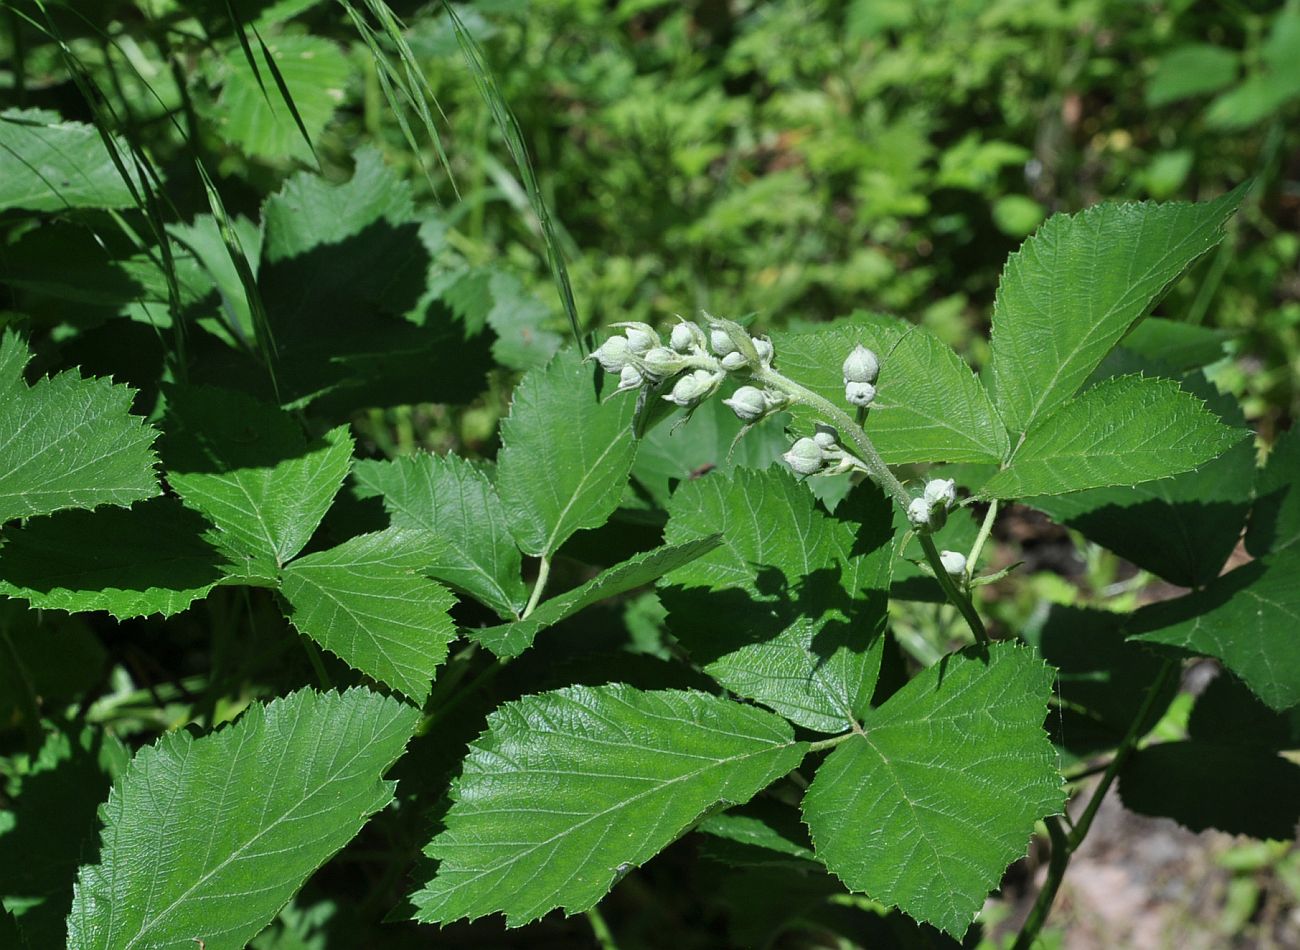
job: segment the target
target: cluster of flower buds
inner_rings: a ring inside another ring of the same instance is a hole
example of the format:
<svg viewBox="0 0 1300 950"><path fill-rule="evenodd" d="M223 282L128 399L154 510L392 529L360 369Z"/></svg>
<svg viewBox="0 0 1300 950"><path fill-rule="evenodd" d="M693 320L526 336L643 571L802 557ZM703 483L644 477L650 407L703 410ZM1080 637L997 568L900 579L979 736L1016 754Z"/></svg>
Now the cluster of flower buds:
<svg viewBox="0 0 1300 950"><path fill-rule="evenodd" d="M946 522L948 512L956 503L956 493L954 480L948 479L933 479L926 483L922 496L912 500L907 510L907 516L912 527L921 533L929 533L941 529Z"/></svg>
<svg viewBox="0 0 1300 950"><path fill-rule="evenodd" d="M879 374L880 366L878 357L873 351L861 345L857 345L844 361L842 371L845 388L845 400L852 406L865 409L871 405L876 395L875 384Z"/></svg>
<svg viewBox="0 0 1300 950"><path fill-rule="evenodd" d="M814 436L798 439L782 457L796 474L803 476L839 474L861 466L861 462L844 450L840 444L838 432L831 426L817 424Z"/></svg>
<svg viewBox="0 0 1300 950"><path fill-rule="evenodd" d="M751 372L770 365L774 354L772 343L764 337L751 337L739 324L705 315L709 330L682 319L670 331L667 346L653 327L635 322L615 324L624 331L606 340L592 355L605 371L619 374L618 392L673 382L663 399L685 408L694 408L716 392L728 373ZM788 400L782 393L743 385L726 403L745 423L753 423L787 404Z"/></svg>

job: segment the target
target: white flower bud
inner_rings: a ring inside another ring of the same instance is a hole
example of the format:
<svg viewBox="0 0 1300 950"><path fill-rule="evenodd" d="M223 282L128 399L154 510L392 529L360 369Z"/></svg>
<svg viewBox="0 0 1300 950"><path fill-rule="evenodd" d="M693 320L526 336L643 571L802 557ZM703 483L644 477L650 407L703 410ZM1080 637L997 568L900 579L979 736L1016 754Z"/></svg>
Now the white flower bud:
<svg viewBox="0 0 1300 950"><path fill-rule="evenodd" d="M763 392L753 386L742 386L737 389L730 399L723 400L724 405L729 406L741 420L747 423L755 422L762 418L768 410L768 403Z"/></svg>
<svg viewBox="0 0 1300 950"><path fill-rule="evenodd" d="M874 352L861 345L857 345L845 360L842 367L843 377L846 386L851 383L875 384L879 372L879 360Z"/></svg>
<svg viewBox="0 0 1300 950"><path fill-rule="evenodd" d="M659 337L652 327L646 324L637 322L630 322L617 325L625 328L625 334L629 348L633 354L642 355L646 353L653 347L659 346L661 342Z"/></svg>
<svg viewBox="0 0 1300 950"><path fill-rule="evenodd" d="M834 448L838 443L838 433L832 427L819 424L815 433L812 439L824 450L828 450Z"/></svg>
<svg viewBox="0 0 1300 950"><path fill-rule="evenodd" d="M940 560L943 567L948 574L956 579L964 578L966 567L966 557L959 552L945 550L940 552Z"/></svg>
<svg viewBox="0 0 1300 950"><path fill-rule="evenodd" d="M710 331L709 337L710 343L715 353L720 356L725 356L737 351L737 347L726 332L726 331L720 328L715 328Z"/></svg>
<svg viewBox="0 0 1300 950"><path fill-rule="evenodd" d="M638 369L634 366L630 364L623 368L620 374L620 378L619 385L616 392L622 392L638 388L644 384L646 380Z"/></svg>
<svg viewBox="0 0 1300 950"><path fill-rule="evenodd" d="M955 482L950 479L934 479L927 482L924 491L924 498L932 506L941 506L946 510L952 507L956 502Z"/></svg>
<svg viewBox="0 0 1300 950"><path fill-rule="evenodd" d="M614 373L621 372L627 364L629 355L629 348L627 340L624 336L612 336L591 354L606 372Z"/></svg>
<svg viewBox="0 0 1300 950"><path fill-rule="evenodd" d="M796 441L788 452L784 454L783 458L793 471L800 475L806 476L815 474L821 470L824 464L824 456L822 448L814 439L805 437Z"/></svg>
<svg viewBox="0 0 1300 950"><path fill-rule="evenodd" d="M668 347L656 346L647 351L642 358L641 368L651 376L664 379L674 375L685 368L686 362L682 356Z"/></svg>
<svg viewBox="0 0 1300 950"><path fill-rule="evenodd" d="M919 529L927 527L929 523L931 508L930 503L923 498L916 498L911 501L907 510L907 517L912 527Z"/></svg>
<svg viewBox="0 0 1300 950"><path fill-rule="evenodd" d="M876 389L873 384L864 382L847 382L845 389L845 399L850 405L860 408L869 407L874 401L876 394Z"/></svg>
<svg viewBox="0 0 1300 950"><path fill-rule="evenodd" d="M683 376L675 383L671 392L662 398L676 405L687 408L695 406L711 396L724 376L701 368Z"/></svg>
<svg viewBox="0 0 1300 950"><path fill-rule="evenodd" d="M765 338L755 338L753 342L761 363L765 366L770 365L774 355L774 351L773 344Z"/></svg>
<svg viewBox="0 0 1300 950"><path fill-rule="evenodd" d="M736 371L745 368L748 364L743 354L737 351L732 351L721 358L721 365L724 370L731 371Z"/></svg>
<svg viewBox="0 0 1300 950"><path fill-rule="evenodd" d="M687 353L700 342L696 337L700 331L692 324L682 322L677 324L672 328L670 336L670 346L679 353Z"/></svg>

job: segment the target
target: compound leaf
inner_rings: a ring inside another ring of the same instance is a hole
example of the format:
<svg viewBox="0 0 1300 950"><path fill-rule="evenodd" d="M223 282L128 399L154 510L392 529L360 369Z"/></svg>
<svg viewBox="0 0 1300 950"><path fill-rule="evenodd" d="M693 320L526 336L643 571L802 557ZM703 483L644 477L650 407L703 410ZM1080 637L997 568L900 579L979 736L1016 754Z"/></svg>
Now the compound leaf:
<svg viewBox="0 0 1300 950"><path fill-rule="evenodd" d="M923 462L1001 462L1010 450L1009 438L981 382L958 356L927 329L890 318L861 313L810 332L774 334L776 364L783 373L839 406L845 406L842 362L859 343L876 352L881 362L876 401L865 427L885 461L891 464ZM812 409L794 406L793 415L807 422L825 421Z"/></svg>
<svg viewBox="0 0 1300 950"><path fill-rule="evenodd" d="M579 587L545 601L525 619L488 628L466 630L468 636L501 658L512 658L530 647L537 633L564 620L592 604L653 582L665 574L706 554L718 547L722 539L714 535L678 545L668 545L636 555L628 560L606 570Z"/></svg>
<svg viewBox="0 0 1300 950"><path fill-rule="evenodd" d="M516 541L526 553L537 556L551 556L576 529L598 527L615 510L625 489L635 450L631 427L635 400L622 397L601 401L592 384L592 371L572 348L562 352L544 368L527 372L514 392L510 414L501 424L502 449L498 459L497 487Z"/></svg>
<svg viewBox="0 0 1300 950"><path fill-rule="evenodd" d="M21 374L31 355L19 335L7 330L0 339L0 523L69 508L94 508L100 505L124 506L159 493L151 446L158 433L139 417L129 414L134 391L105 379L84 379L75 371L64 372L28 387Z"/></svg>
<svg viewBox="0 0 1300 950"><path fill-rule="evenodd" d="M720 533L723 545L666 576L660 584L660 597L669 612L669 628L712 677L734 692L760 702L803 726L827 733L846 730L868 706L878 673L893 550L890 506L878 489L864 483L829 516L817 504L810 492L787 472L774 468L711 475L682 485L670 500L665 540L679 544Z"/></svg>
<svg viewBox="0 0 1300 950"><path fill-rule="evenodd" d="M1054 752L1043 727L1053 683L1052 671L1027 648L1008 643L992 645L985 656L972 650L950 655L921 673L862 721L862 732L837 746L819 768L802 805L818 857L848 886L960 938L1011 861L1025 853L1035 822L1062 809L1064 798Z"/></svg>
<svg viewBox="0 0 1300 950"><path fill-rule="evenodd" d="M135 208L136 201L113 161L100 133L91 125L64 121L55 113L45 110L11 110L0 111L0 209L20 208L32 211L56 212L74 208Z"/></svg>
<svg viewBox="0 0 1300 950"><path fill-rule="evenodd" d="M450 642L455 638L455 628L447 612L454 603L453 594L422 575L421 568L428 556L429 538L417 530L395 529L355 537L334 548L297 559L282 571L281 591L291 607L289 618L298 629L353 667L421 702L428 696L433 675L446 656Z"/></svg>
<svg viewBox="0 0 1300 950"><path fill-rule="evenodd" d="M357 833L368 817L390 803L395 783L380 778L402 751L418 719L418 710L362 688L340 693L301 691L265 705L254 703L236 722L200 739L180 730L141 750L113 788L101 812L104 826L99 864L81 867L69 919L69 947L75 950L101 950L139 946L184 950L200 939L209 950L242 947L267 924L312 873Z"/></svg>
<svg viewBox="0 0 1300 950"><path fill-rule="evenodd" d="M1214 458L1244 437L1245 431L1224 426L1199 398L1182 390L1174 380L1127 376L1105 380L1041 420L1026 436L1013 455L1009 466L988 480L979 493L985 498L1017 498L1035 495L1049 495L1124 484L1130 485L1188 471Z"/></svg>
<svg viewBox="0 0 1300 950"><path fill-rule="evenodd" d="M1127 628L1134 639L1171 646L1190 653L1216 657L1271 708L1278 711L1300 704L1300 639L1295 635L1300 616L1300 552L1294 549L1237 567L1204 588L1179 598L1143 607L1133 615Z"/></svg>
<svg viewBox="0 0 1300 950"><path fill-rule="evenodd" d="M0 594L23 599L36 608L75 612L103 610L120 619L160 614L166 618L185 609L224 579L231 567L222 553L206 540L207 525L202 518L171 498L157 498L126 509L106 508L94 512L68 511L33 520L7 532L0 550Z"/></svg>
<svg viewBox="0 0 1300 950"><path fill-rule="evenodd" d="M232 554L277 568L284 565L305 546L325 515L350 468L353 443L344 425L328 432L322 440L309 441L288 413L239 393L208 387L169 390L169 418L161 450L169 482L187 505L200 512L216 526L215 540Z"/></svg>
<svg viewBox="0 0 1300 950"><path fill-rule="evenodd" d="M1244 186L1210 203L1102 204L1075 215L1054 215L1008 259L996 293L992 323L991 389L1002 419L1011 433L1025 433L1070 398L1118 341L1144 316L1188 266L1222 240L1224 224L1244 196Z"/></svg>
<svg viewBox="0 0 1300 950"><path fill-rule="evenodd" d="M395 527L419 528L430 534L430 561L422 566L425 573L472 595L505 618L516 618L527 602L528 592L521 578L521 558L508 526L505 511L494 486L480 469L454 455L439 456L425 453L389 461L367 460L357 463L353 476L363 497L380 495Z"/></svg>
<svg viewBox="0 0 1300 950"><path fill-rule="evenodd" d="M510 927L523 925L558 907L575 914L594 906L625 872L649 860L720 803L740 803L799 764L807 745L795 741L790 725L771 713L702 693L675 691L644 692L616 683L598 688L578 686L527 697L501 707L489 717L487 731L471 747L461 775L453 784L446 826L425 851L440 863L433 879L413 897L419 921L445 922L503 912Z"/></svg>

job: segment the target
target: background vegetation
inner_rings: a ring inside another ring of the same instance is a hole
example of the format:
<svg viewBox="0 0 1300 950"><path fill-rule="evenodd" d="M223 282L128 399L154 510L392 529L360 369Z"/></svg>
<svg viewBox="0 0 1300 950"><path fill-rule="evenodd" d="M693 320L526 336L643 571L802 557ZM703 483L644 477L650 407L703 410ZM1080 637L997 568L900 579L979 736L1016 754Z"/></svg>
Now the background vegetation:
<svg viewBox="0 0 1300 950"><path fill-rule="evenodd" d="M97 0L66 5L8 0L0 6L0 145L60 118L71 124L54 143L69 171L43 198L21 190L30 173L0 146L0 325L23 329L37 353L28 378L76 366L135 386L134 411L161 417L167 382L216 383L279 401L316 434L350 423L361 455L393 457L425 449L491 460L517 374L546 361L573 332L703 310L752 320L761 329L828 320L865 306L928 325L976 366L983 365L993 292L1003 260L1048 215L1112 198L1203 200L1256 180L1228 240L1172 291L1157 313L1204 329L1177 342L1210 354L1207 376L1240 399L1264 452L1300 408L1300 3L1126 0L697 0L495 0L459 5L308 0ZM123 621L0 605L0 896L58 943L70 880L96 830L95 808L131 749L190 722L209 726L320 674L265 592L221 589L185 613ZM493 920L441 931L382 920L408 894L429 811L486 710L527 689L606 678L613 667L641 677L666 651L659 602L647 593L587 612L563 625L544 661L526 659L457 699L457 715L400 763L431 799L381 815L298 896L255 947L591 943L590 924L553 918L507 936ZM758 939L775 880L738 874L686 841L618 886L605 915L621 946L707 946ZM988 607L1003 629L1025 629L1050 603L1132 605L1163 595L1168 585L1022 508L1001 533L1002 558L1049 571L992 588ZM1218 846L1185 849L1188 867L1219 861L1222 889L1188 914L1227 940L1299 940L1300 862L1294 847ZM654 540L659 493L716 457L726 438L695 446L646 446L617 530L579 534L556 565L558 590ZM868 944L899 921L838 898L808 907L794 940L801 945ZM945 609L907 604L893 620L901 661L926 663L957 631ZM374 524L379 506L359 489L340 498L308 551ZM43 860L27 862L32 817L14 818L24 788L50 786ZM481 656L454 655L428 707L440 722L439 693L482 673ZM988 927L1015 913L1033 866L1016 867ZM1145 354L1177 363L1188 355L1153 335ZM1185 729L1190 696L1159 728ZM325 674L338 683L352 674L327 657ZM460 624L492 623L462 604Z"/></svg>

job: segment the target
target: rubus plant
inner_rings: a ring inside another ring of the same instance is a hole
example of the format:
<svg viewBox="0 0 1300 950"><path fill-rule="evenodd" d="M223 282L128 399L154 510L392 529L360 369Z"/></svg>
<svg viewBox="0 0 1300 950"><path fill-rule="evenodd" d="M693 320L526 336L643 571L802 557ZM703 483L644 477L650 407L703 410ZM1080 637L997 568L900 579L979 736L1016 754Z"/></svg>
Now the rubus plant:
<svg viewBox="0 0 1300 950"><path fill-rule="evenodd" d="M740 884L721 886L741 943L764 943L826 901L861 894L901 934L910 918L935 940L960 940L1038 829L1050 840L1049 874L1016 944L1028 947L1040 932L1069 862L1116 778L1130 808L1263 837L1289 837L1296 821L1300 767L1277 753L1296 746L1300 680L1299 439L1283 436L1261 468L1238 410L1199 374L1204 339L1169 321L1141 322L1173 282L1220 240L1242 190L1205 204L1105 205L1048 220L1005 265L994 308L989 365L980 377L927 329L867 312L758 337L734 320L624 325L585 358L573 346L535 364L515 387L494 463L428 451L394 459L361 458L341 412L421 388L414 366L427 357L445 370L437 398L469 400L483 338L436 306L430 236L377 156L364 153L348 186L297 175L263 207L258 274L268 325L208 320L195 374L172 374L149 420L133 412L133 389L70 369L35 379L28 342L12 329L0 340L0 593L12 720L26 726L31 756L9 774L0 830L0 944L93 947L242 947L276 919L299 889L371 820L392 842L379 901L412 877L405 917L437 925L500 914L509 926L585 911L605 944L615 941L596 906L618 883L684 835L696 833ZM1022 629L990 628L979 591L1009 574L984 560L999 515L1013 500L1038 509L1189 593L1129 612L1056 605ZM44 618L62 614L140 622L190 616L208 605L211 665L144 716L102 682L83 685L67 717L53 708L60 657L39 638L85 638ZM649 587L634 625L655 669L628 672L607 656L585 672L545 669L561 628ZM99 812L50 863L37 860L53 811L41 794L78 773L112 781ZM927 662L909 662L890 631L891 605L947 601L966 626ZM1226 670L1197 701L1182 739L1142 744L1171 702L1184 656L1211 656ZM31 118L12 139L48 162L89 131L72 123L42 134ZM127 718L167 732L131 755L112 725ZM347 317L375 300L408 319L375 318L363 338ZM258 366L260 339L271 356L269 383L237 367ZM480 732L457 763L438 765L465 733ZM1072 790L1098 772L1079 811L1065 809ZM1244 529L1249 561L1222 573ZM296 638L311 666L285 659Z"/></svg>

